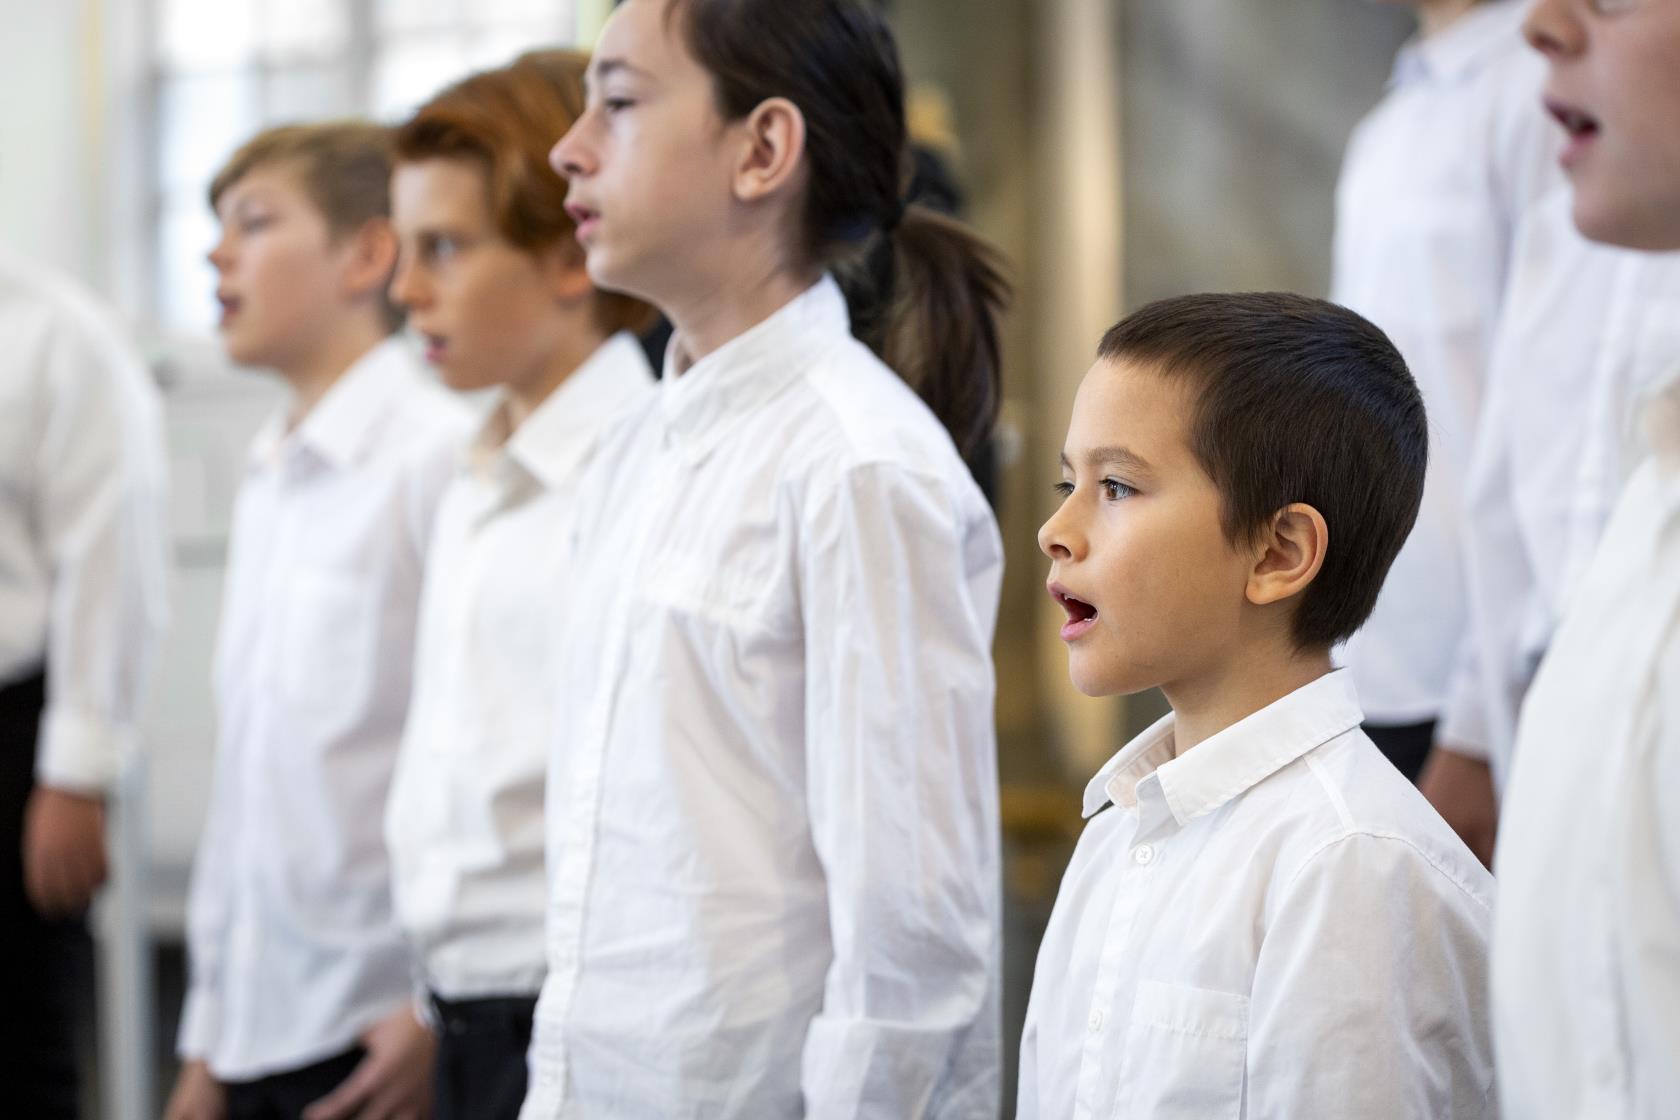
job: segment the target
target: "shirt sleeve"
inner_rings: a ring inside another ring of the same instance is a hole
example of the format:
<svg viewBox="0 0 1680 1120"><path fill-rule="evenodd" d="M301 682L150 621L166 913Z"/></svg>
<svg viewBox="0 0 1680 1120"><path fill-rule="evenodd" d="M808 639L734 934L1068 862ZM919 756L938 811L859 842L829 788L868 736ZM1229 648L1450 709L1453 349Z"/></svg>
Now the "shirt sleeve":
<svg viewBox="0 0 1680 1120"><path fill-rule="evenodd" d="M1284 890L1259 956L1250 1005L1247 1115L1258 1120L1288 1120L1312 1116L1383 1117L1387 1120L1495 1117L1490 1028L1487 1009L1489 907L1452 881L1409 841L1398 837L1351 833L1318 850Z"/></svg>
<svg viewBox="0 0 1680 1120"><path fill-rule="evenodd" d="M166 473L160 402L142 363L114 338L104 336L92 325L69 319L54 334L45 371L45 411L37 467L36 509L50 580L47 668L48 693L36 774L41 785L98 794L113 785L137 739L136 725L146 673L167 618L167 548Z"/></svg>
<svg viewBox="0 0 1680 1120"><path fill-rule="evenodd" d="M853 467L815 507L804 526L800 572L807 665L807 792L814 844L825 874L833 952L821 1009L808 1029L801 1079L808 1118L995 1117L998 1111L1000 910L999 828L990 646L1002 565L995 529L986 517L964 518L948 485L893 465Z"/></svg>

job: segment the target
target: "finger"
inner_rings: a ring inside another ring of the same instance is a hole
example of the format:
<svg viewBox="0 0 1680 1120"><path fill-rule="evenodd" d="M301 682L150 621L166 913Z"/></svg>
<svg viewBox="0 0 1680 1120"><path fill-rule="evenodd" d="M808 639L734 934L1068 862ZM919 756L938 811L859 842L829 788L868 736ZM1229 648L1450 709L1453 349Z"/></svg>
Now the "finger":
<svg viewBox="0 0 1680 1120"><path fill-rule="evenodd" d="M64 898L67 893L63 880L63 869L57 866L49 863L39 869L39 876L37 884L36 908L40 915L47 918L57 918L64 912Z"/></svg>
<svg viewBox="0 0 1680 1120"><path fill-rule="evenodd" d="M303 1111L302 1120L348 1120L367 1104L380 1087L380 1069L371 1056L362 1061L342 1084L331 1093L310 1105Z"/></svg>

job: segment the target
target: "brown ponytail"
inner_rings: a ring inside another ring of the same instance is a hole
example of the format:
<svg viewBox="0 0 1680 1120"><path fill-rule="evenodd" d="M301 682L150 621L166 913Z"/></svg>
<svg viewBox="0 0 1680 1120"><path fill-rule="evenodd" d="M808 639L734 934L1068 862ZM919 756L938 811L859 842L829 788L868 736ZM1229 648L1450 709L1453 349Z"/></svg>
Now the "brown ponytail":
<svg viewBox="0 0 1680 1120"><path fill-rule="evenodd" d="M999 256L961 224L903 200L910 168L902 73L895 41L875 5L859 0L668 0L667 12L679 18L690 53L713 76L720 110L727 119L741 119L769 97L786 97L805 117L810 174L802 221L804 259L835 269L852 305L854 332L917 390L966 456L986 441L995 422L1000 396L998 321L1009 295ZM872 268L870 249L888 258L886 268Z"/></svg>

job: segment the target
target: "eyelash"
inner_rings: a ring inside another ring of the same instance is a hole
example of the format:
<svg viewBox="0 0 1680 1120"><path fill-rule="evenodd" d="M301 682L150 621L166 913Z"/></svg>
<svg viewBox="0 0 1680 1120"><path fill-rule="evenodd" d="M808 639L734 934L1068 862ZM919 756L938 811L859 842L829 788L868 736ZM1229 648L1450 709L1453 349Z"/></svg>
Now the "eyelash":
<svg viewBox="0 0 1680 1120"><path fill-rule="evenodd" d="M1112 501L1117 501L1134 495L1138 492L1132 487L1114 478L1102 478L1098 484L1103 487L1106 497ZM1071 496L1075 488L1073 483L1064 480L1053 485L1054 492L1064 498Z"/></svg>
<svg viewBox="0 0 1680 1120"><path fill-rule="evenodd" d="M626 98L605 98L602 102L605 111L609 113L616 113L631 106L635 103L631 100Z"/></svg>

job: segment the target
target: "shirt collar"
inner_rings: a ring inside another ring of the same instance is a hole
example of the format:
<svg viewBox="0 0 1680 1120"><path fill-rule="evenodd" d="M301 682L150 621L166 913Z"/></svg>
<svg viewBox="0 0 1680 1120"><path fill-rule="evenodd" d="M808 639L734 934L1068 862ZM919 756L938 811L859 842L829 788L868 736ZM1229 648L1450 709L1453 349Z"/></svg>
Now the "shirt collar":
<svg viewBox="0 0 1680 1120"><path fill-rule="evenodd" d="M1490 55L1511 45L1520 35L1523 4L1501 0L1476 5L1439 33L1428 37L1415 37L1403 46L1397 56L1389 85L1393 87L1423 80L1456 81L1474 73Z"/></svg>
<svg viewBox="0 0 1680 1120"><path fill-rule="evenodd" d="M327 464L341 469L355 464L372 444L380 425L391 415L391 403L397 396L414 388L412 361L401 337L393 336L366 352L332 385L297 427L288 433L285 411L270 417L252 444L252 464L255 468L271 464L289 448L306 449Z"/></svg>
<svg viewBox="0 0 1680 1120"><path fill-rule="evenodd" d="M622 331L605 341L508 437L505 398L491 411L469 449L469 463L477 469L493 469L488 465L505 461L533 478L545 489L555 490L568 481L609 424L652 391L654 384L651 370L635 337Z"/></svg>
<svg viewBox="0 0 1680 1120"><path fill-rule="evenodd" d="M1084 793L1084 814L1089 818L1109 801L1122 810L1141 813L1154 795L1162 799L1173 820L1181 827L1223 806L1285 766L1319 746L1360 725L1363 719L1350 674L1340 669L1311 682L1218 733L1176 758L1173 754L1174 716L1169 714L1127 745L1096 774Z"/></svg>
<svg viewBox="0 0 1680 1120"><path fill-rule="evenodd" d="M720 438L725 417L741 415L776 397L840 340L850 339L850 318L844 298L832 275L826 275L769 317L678 374L676 366L681 339L674 339L665 354L664 376L659 387L660 413L674 440L698 453Z"/></svg>

